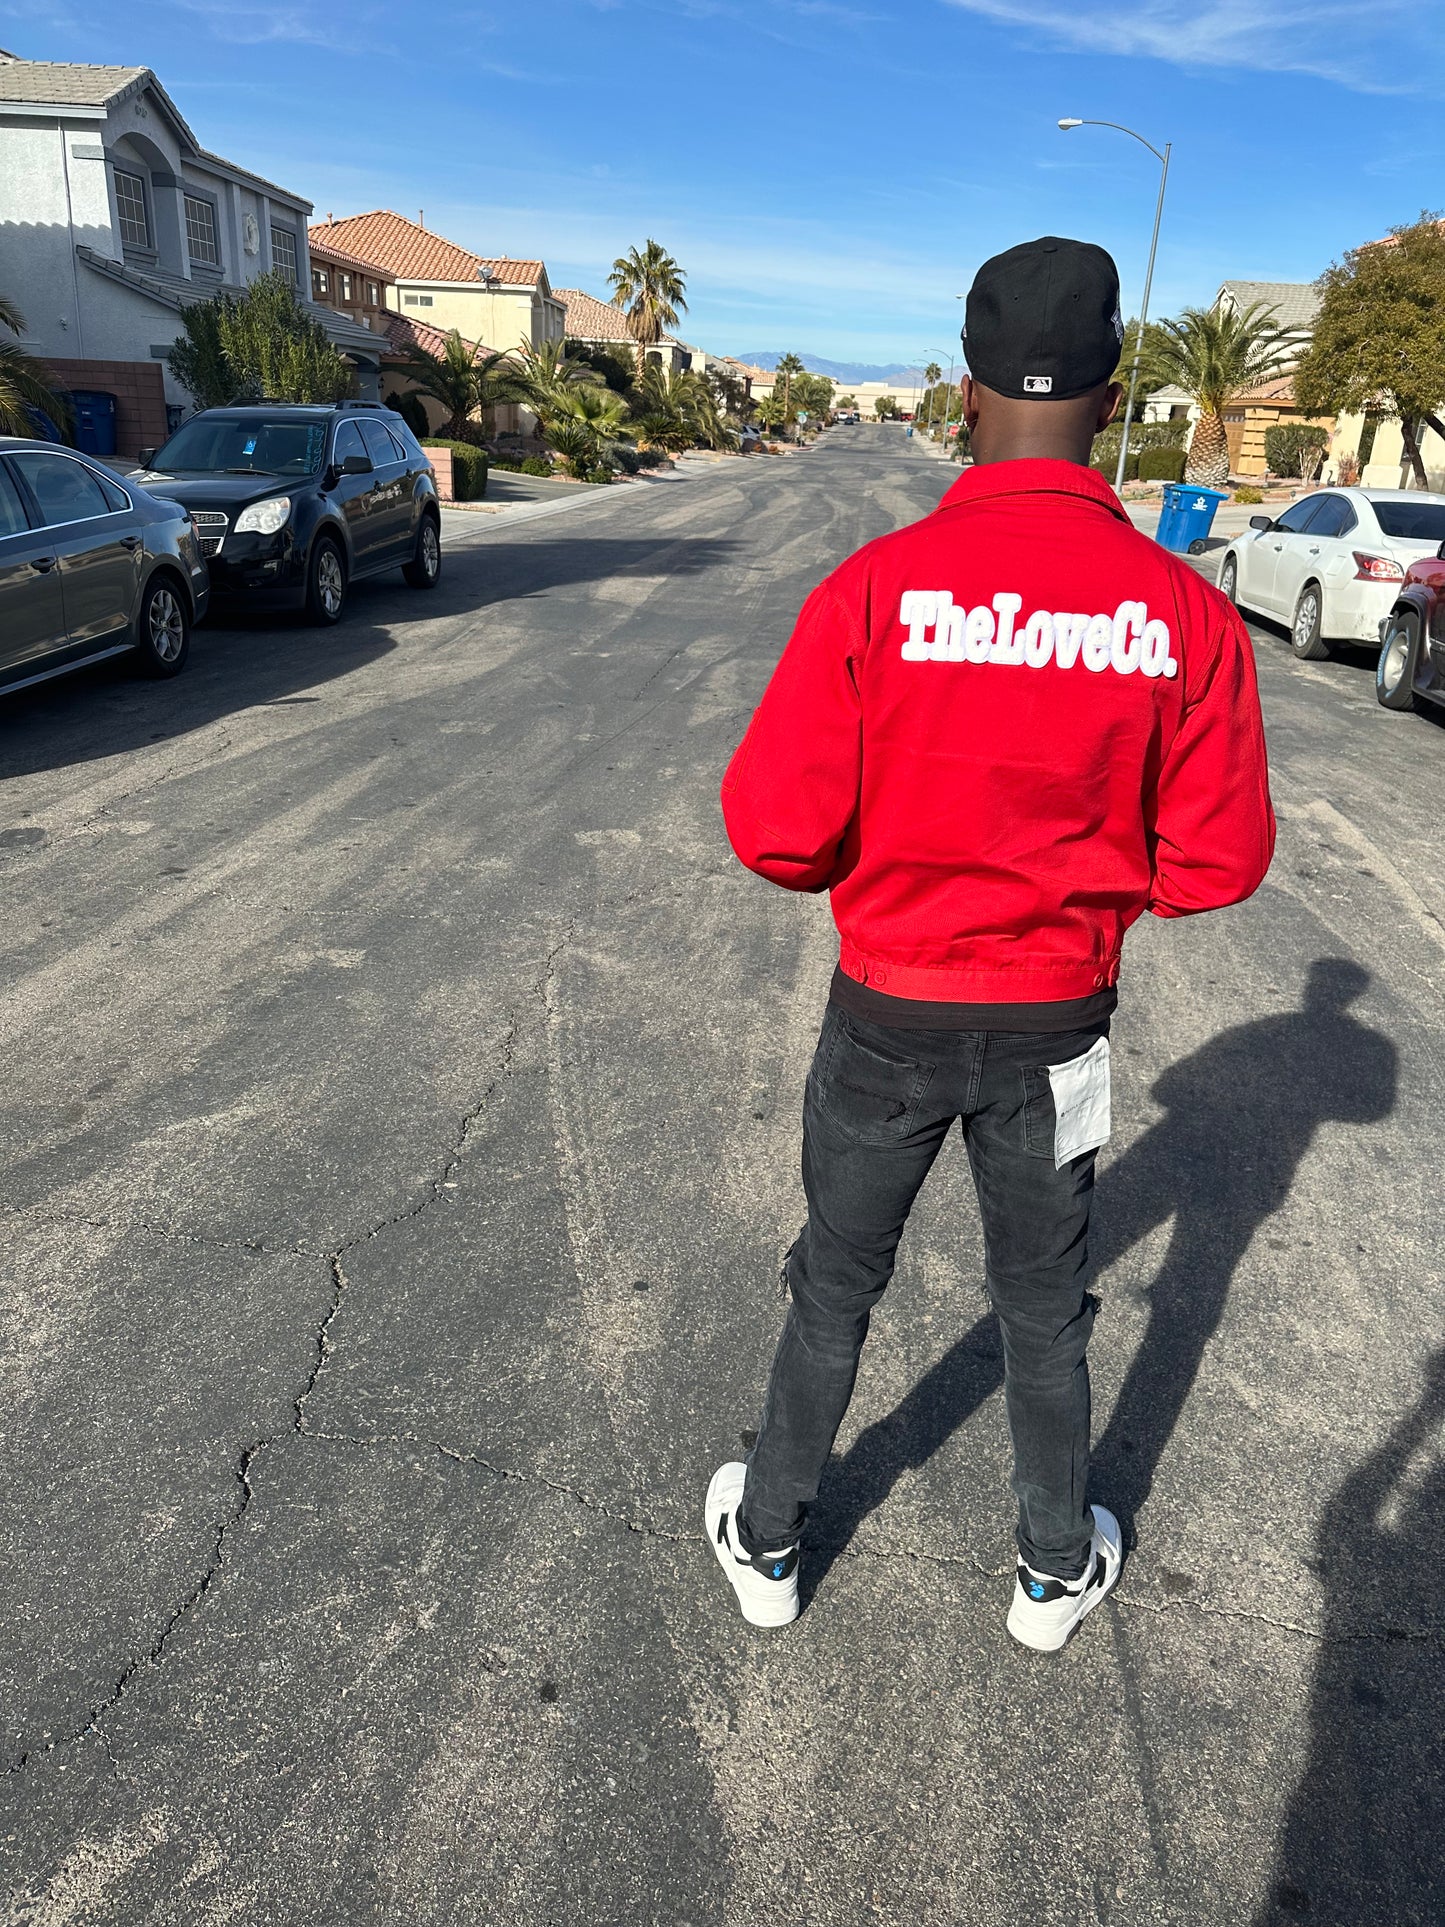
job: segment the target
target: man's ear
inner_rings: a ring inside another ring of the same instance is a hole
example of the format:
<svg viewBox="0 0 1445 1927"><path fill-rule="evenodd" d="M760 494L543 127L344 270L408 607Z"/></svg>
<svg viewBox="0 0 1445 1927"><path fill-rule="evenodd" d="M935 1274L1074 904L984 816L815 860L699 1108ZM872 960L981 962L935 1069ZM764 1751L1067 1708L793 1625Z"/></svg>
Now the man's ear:
<svg viewBox="0 0 1445 1927"><path fill-rule="evenodd" d="M976 384L970 375L965 374L960 377L959 385L963 421L971 436L976 426L980 412Z"/></svg>
<svg viewBox="0 0 1445 1927"><path fill-rule="evenodd" d="M1117 414L1124 395L1123 384L1113 380L1108 385L1101 400L1095 432L1101 432L1113 422Z"/></svg>

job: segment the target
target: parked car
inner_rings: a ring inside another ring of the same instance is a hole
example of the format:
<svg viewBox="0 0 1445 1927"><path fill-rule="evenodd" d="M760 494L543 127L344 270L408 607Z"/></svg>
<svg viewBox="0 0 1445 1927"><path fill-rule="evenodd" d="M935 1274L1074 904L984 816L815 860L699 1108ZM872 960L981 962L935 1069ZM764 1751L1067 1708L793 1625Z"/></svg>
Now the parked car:
<svg viewBox="0 0 1445 1927"><path fill-rule="evenodd" d="M1445 707L1445 540L1433 556L1411 563L1392 609L1381 625L1381 652L1376 672L1376 695L1382 706L1392 710L1407 710L1427 703Z"/></svg>
<svg viewBox="0 0 1445 1927"><path fill-rule="evenodd" d="M1230 543L1221 562L1220 589L1241 608L1282 619L1290 625L1291 648L1301 659L1323 660L1333 640L1377 641L1409 567L1445 542L1445 494L1338 487L1315 492L1298 499L1276 519L1261 514L1251 518L1249 531Z"/></svg>
<svg viewBox="0 0 1445 1927"><path fill-rule="evenodd" d="M350 582L398 567L415 589L435 588L441 571L440 512L433 471L424 451L401 416L376 404L347 402L334 406L263 404L205 410L191 417L157 450L141 451L145 487L182 503L194 516L216 599L304 607L313 621L326 625L340 620Z"/></svg>
<svg viewBox="0 0 1445 1927"><path fill-rule="evenodd" d="M173 676L184 666L193 622L206 612L209 576L188 512L178 503L158 498L99 463L52 444L4 436L0 441L0 690L12 691L129 651L152 676Z"/></svg>

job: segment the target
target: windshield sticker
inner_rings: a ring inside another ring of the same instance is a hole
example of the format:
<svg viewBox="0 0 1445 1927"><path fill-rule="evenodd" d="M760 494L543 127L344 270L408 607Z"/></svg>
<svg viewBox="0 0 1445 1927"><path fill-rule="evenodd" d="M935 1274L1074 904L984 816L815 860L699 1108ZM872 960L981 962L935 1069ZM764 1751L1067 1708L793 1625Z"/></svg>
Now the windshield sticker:
<svg viewBox="0 0 1445 1927"><path fill-rule="evenodd" d="M253 434L248 437L243 446L242 450L242 454L249 457L253 455L255 451L257 442L257 436Z"/></svg>

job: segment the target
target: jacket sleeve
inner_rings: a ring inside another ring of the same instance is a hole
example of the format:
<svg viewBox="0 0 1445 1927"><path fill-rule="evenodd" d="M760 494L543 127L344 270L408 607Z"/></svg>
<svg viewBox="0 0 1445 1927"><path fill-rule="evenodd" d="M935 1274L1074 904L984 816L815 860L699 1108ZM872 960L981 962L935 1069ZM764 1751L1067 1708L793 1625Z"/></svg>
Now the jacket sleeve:
<svg viewBox="0 0 1445 1927"><path fill-rule="evenodd" d="M730 844L743 865L786 889L817 892L828 888L844 838L858 806L861 765L861 715L856 673L862 650L860 625L829 582L810 595L744 738L728 766L720 794Z"/></svg>
<svg viewBox="0 0 1445 1927"><path fill-rule="evenodd" d="M1263 880L1273 855L1275 832L1252 644L1238 614L1230 607L1222 612L1212 661L1199 688L1189 691L1181 724L1166 751L1157 780L1152 825L1152 884L1148 909L1158 917L1178 917L1224 907L1249 897Z"/></svg>

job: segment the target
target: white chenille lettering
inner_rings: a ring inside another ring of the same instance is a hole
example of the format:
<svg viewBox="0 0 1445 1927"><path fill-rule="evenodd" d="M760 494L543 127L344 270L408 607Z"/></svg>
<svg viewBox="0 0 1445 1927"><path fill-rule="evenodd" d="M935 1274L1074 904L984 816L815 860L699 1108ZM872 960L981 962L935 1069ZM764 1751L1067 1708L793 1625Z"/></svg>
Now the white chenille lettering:
<svg viewBox="0 0 1445 1927"><path fill-rule="evenodd" d="M992 606L997 615L997 635L989 654L989 661L1005 664L1016 664L1024 660L1024 643L1022 634L1014 635L1014 623L1022 603L1021 595L1002 593L994 596Z"/></svg>
<svg viewBox="0 0 1445 1927"><path fill-rule="evenodd" d="M1022 632L1023 660L1030 668L1040 668L1046 665L1055 648L1055 619L1046 610L1033 612Z"/></svg>
<svg viewBox="0 0 1445 1927"><path fill-rule="evenodd" d="M1053 617L1054 635L1054 658L1059 667L1070 670L1076 662L1090 618L1083 614L1057 614Z"/></svg>
<svg viewBox="0 0 1445 1927"><path fill-rule="evenodd" d="M1170 652L1170 634L1167 624L1156 618L1144 624L1141 643L1141 667L1147 676L1172 678L1177 675L1178 666Z"/></svg>
<svg viewBox="0 0 1445 1927"><path fill-rule="evenodd" d="M937 596L934 592L913 590L903 591L900 604L899 619L910 631L902 649L903 660L925 661L928 656L928 646L923 633L936 619Z"/></svg>
<svg viewBox="0 0 1445 1927"><path fill-rule="evenodd" d="M995 632L995 618L991 609L982 604L969 609L964 627L962 652L965 659L974 663L982 663L989 660Z"/></svg>
<svg viewBox="0 0 1445 1927"><path fill-rule="evenodd" d="M1135 599L1121 600L1112 614L1035 610L1020 624L1023 598L1012 591L995 594L989 604L959 607L948 590L907 590L900 595L899 620L907 632L900 652L904 661L1043 668L1052 662L1065 672L1080 664L1092 674L1111 669L1121 677L1141 672L1145 678L1176 678L1180 666L1172 653L1170 628L1164 620L1149 617L1146 603Z"/></svg>
<svg viewBox="0 0 1445 1927"><path fill-rule="evenodd" d="M1089 620L1082 651L1082 657L1085 667L1092 672L1102 671L1109 666L1113 634L1113 619L1107 615L1098 613Z"/></svg>
<svg viewBox="0 0 1445 1927"><path fill-rule="evenodd" d="M1111 650L1111 659L1114 669L1121 674L1130 674L1139 667L1142 653L1142 629L1147 616L1146 604L1135 601L1125 601L1120 603L1113 620Z"/></svg>

